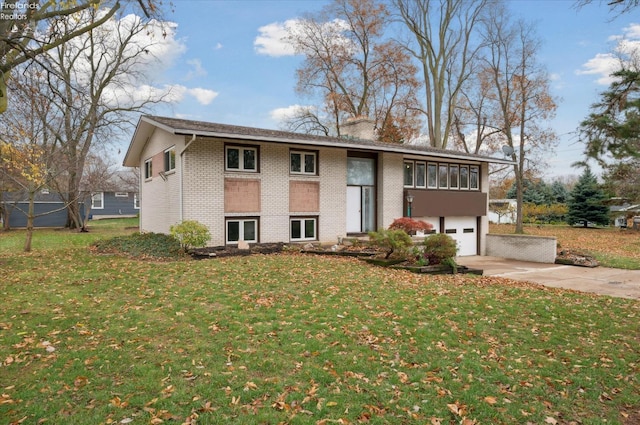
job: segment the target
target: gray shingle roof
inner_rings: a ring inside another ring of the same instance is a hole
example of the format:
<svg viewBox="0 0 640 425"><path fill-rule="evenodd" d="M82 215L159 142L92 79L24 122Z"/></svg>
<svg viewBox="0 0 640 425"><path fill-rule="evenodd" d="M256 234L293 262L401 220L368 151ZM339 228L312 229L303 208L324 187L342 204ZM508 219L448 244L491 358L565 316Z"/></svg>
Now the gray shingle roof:
<svg viewBox="0 0 640 425"><path fill-rule="evenodd" d="M392 152L425 156L430 156L496 163L511 164L511 160L444 149L438 149L423 145L385 143L362 139L322 136L259 128L232 125L217 123L148 115L140 117L139 128L142 123L146 123L160 127L174 134L189 136L214 137L237 139L252 141L264 141L317 146L347 148L346 149ZM131 144L135 143L136 138L135 134ZM129 149L131 153L132 145Z"/></svg>

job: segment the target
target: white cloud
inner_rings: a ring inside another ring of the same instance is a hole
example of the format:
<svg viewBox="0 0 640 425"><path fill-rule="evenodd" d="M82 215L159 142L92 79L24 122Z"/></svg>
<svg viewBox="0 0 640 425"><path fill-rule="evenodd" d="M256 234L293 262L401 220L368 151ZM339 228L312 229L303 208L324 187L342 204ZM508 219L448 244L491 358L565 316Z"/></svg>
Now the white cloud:
<svg viewBox="0 0 640 425"><path fill-rule="evenodd" d="M258 54L277 57L286 56L291 56L295 55L295 50L292 44L287 41L290 32L297 26L299 21L294 18L283 23L277 22L263 26L258 29L259 34L254 41L254 48Z"/></svg>
<svg viewBox="0 0 640 425"><path fill-rule="evenodd" d="M209 104L217 97L219 93L208 89L198 88L192 88L187 90L188 94L196 98L196 99L200 104L205 106Z"/></svg>
<svg viewBox="0 0 640 425"><path fill-rule="evenodd" d="M610 53L603 54L599 53L593 58L584 63L581 70L575 71L579 75L595 75L600 77L596 80L598 84L604 85L608 85L614 80L610 77L611 73L620 68L619 63L620 65L619 59Z"/></svg>
<svg viewBox="0 0 640 425"><path fill-rule="evenodd" d="M300 105L295 104L287 107L273 109L270 113L271 118L278 121L284 121L297 115L302 112L311 110L313 113L314 107L310 106L306 106Z"/></svg>
<svg viewBox="0 0 640 425"><path fill-rule="evenodd" d="M576 75L593 75L598 76L596 83L603 85L609 85L616 79L610 76L615 71L620 70L623 64L638 63L640 52L640 24L632 24L623 29L623 35L614 35L609 37L609 41L615 42L615 46L611 53L599 53L582 65L581 69L576 71Z"/></svg>

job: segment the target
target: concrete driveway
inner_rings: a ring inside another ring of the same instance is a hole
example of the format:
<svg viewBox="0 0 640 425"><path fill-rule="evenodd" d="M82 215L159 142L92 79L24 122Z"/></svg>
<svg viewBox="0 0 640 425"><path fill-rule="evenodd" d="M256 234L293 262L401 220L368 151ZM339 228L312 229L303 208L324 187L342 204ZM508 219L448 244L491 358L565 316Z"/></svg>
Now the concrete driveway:
<svg viewBox="0 0 640 425"><path fill-rule="evenodd" d="M479 256L457 257L458 264L484 270L484 275L502 277L515 280L532 282L551 287L571 289L579 291L624 298L640 299L640 270L627 270L599 267L593 268L543 263L526 262L495 257Z"/></svg>

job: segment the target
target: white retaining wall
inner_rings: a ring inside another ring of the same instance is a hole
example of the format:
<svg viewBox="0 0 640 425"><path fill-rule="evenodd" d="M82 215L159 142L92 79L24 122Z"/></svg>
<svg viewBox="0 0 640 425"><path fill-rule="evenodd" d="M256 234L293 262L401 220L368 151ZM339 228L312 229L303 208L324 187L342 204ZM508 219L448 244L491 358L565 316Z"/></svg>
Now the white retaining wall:
<svg viewBox="0 0 640 425"><path fill-rule="evenodd" d="M505 234L486 234L486 247L485 256L491 256L532 262L549 263L554 263L556 258L557 240L555 237L546 237L527 235Z"/></svg>

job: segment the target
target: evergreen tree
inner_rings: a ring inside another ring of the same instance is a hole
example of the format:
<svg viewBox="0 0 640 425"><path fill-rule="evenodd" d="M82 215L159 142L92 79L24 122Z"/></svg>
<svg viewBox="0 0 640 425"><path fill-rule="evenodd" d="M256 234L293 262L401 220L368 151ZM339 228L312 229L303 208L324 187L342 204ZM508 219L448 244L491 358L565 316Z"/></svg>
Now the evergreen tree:
<svg viewBox="0 0 640 425"><path fill-rule="evenodd" d="M553 203L566 203L569 198L569 192L566 186L558 180L555 180L551 185L551 190L553 201Z"/></svg>
<svg viewBox="0 0 640 425"><path fill-rule="evenodd" d="M597 182L596 178L592 173L590 169L586 168L571 193L568 203L568 212L566 216L567 223L571 225L582 222L586 228L589 222L602 225L609 224L609 208L605 205L606 195Z"/></svg>
<svg viewBox="0 0 640 425"><path fill-rule="evenodd" d="M548 185L542 180L533 181L526 178L523 182L523 202L538 205L548 205L554 203L554 197L550 186ZM507 193L507 199L516 199L516 185L514 183Z"/></svg>

